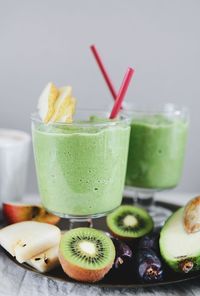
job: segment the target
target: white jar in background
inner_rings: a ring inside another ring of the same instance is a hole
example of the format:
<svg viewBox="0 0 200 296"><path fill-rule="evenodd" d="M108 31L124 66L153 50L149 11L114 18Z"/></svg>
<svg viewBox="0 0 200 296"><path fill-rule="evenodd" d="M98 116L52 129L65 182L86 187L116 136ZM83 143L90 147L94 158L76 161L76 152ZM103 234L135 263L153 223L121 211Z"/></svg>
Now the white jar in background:
<svg viewBox="0 0 200 296"><path fill-rule="evenodd" d="M25 191L27 172L27 168L29 155L30 143L30 137L27 133L17 130L4 129L0 129L0 203L7 201L19 201L22 197Z"/></svg>

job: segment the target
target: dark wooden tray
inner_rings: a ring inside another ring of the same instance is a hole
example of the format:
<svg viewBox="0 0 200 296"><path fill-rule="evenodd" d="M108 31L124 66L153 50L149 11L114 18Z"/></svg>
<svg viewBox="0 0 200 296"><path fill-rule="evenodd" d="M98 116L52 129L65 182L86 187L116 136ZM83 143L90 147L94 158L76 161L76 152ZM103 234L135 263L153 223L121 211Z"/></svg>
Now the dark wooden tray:
<svg viewBox="0 0 200 296"><path fill-rule="evenodd" d="M127 273L122 274L122 273L116 274L118 273L109 272L101 281L96 283L90 284L95 286L111 288L132 288L160 286L163 285L174 284L194 279L200 276L200 272L186 274L184 275L173 272L171 269L167 269L163 281L151 283L143 283L136 278L131 270L127 268ZM61 266L49 272L44 274L39 272L26 264L21 264L16 261L13 257L2 248L1 247L1 251L5 253L13 262L22 268L41 275L41 276L61 281L67 283L67 282L76 283L76 281L67 276L64 272L63 273ZM107 226L106 228L105 218L98 218L93 221L94 227L95 228L108 231ZM180 206L168 203L162 202L157 202L157 205L159 205L169 209L173 211L177 210ZM68 221L63 219L58 226L62 229L67 229L68 225ZM123 201L124 204L129 204L133 201L129 198L124 198ZM87 283L78 283L81 284L87 285Z"/></svg>

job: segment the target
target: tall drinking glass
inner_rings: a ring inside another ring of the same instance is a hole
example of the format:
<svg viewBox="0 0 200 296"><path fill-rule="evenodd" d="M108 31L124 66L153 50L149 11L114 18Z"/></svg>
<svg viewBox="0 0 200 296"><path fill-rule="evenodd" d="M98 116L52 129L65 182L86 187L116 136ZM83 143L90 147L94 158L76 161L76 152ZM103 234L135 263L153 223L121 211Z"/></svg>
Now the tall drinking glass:
<svg viewBox="0 0 200 296"><path fill-rule="evenodd" d="M153 218L156 225L161 225L170 214L169 210L154 205L154 196L157 191L159 191L176 187L180 180L183 167L188 129L188 112L186 108L178 108L172 104L167 104L158 110L154 107L147 107L139 109L134 108L130 108L125 113L129 115L132 121L131 126L131 130L126 180L126 188L132 191L134 196L135 196L138 204L147 208Z"/></svg>
<svg viewBox="0 0 200 296"><path fill-rule="evenodd" d="M71 220L71 228L73 228L75 223L102 216L113 210L121 204L124 186L130 133L130 122L125 116L121 116L118 120L108 120L107 114L90 110L77 110L73 124L61 123L45 124L36 116L32 115L32 133L37 177L41 199L44 206L48 211L57 215Z"/></svg>

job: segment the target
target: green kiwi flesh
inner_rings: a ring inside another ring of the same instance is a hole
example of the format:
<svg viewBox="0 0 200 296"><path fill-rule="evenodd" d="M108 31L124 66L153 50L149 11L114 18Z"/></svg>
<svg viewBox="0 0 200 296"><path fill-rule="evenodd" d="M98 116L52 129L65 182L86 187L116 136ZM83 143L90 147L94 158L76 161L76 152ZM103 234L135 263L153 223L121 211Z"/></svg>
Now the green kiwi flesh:
<svg viewBox="0 0 200 296"><path fill-rule="evenodd" d="M147 211L141 208L135 206L127 205L123 205L117 208L117 209L107 216L107 225L113 234L123 239L139 238L147 234L148 233L153 229L154 225L153 221L151 217L147 212Z"/></svg>
<svg viewBox="0 0 200 296"><path fill-rule="evenodd" d="M87 228L83 227L70 230L64 234L61 240L59 251L59 258L64 271L71 277L80 281L93 282L100 280L111 268L113 264L115 257L115 248L111 239L102 231L91 228Z"/></svg>

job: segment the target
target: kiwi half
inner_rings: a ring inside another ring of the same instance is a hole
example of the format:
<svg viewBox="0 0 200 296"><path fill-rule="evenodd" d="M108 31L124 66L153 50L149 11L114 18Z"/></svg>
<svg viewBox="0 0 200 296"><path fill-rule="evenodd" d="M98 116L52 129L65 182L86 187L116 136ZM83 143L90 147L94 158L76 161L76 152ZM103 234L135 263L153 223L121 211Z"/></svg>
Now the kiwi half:
<svg viewBox="0 0 200 296"><path fill-rule="evenodd" d="M72 278L84 282L95 282L101 280L104 276L111 268L113 264L115 257L115 248L113 243L111 239L103 232L95 229L89 228L77 228L69 231L64 234L61 240L59 251L59 259L62 267L65 273Z"/></svg>
<svg viewBox="0 0 200 296"><path fill-rule="evenodd" d="M107 225L108 227L114 235L122 239L126 239L137 238L144 236L152 230L154 225L153 221L151 217L147 212L147 211L141 208L134 206L127 205L123 205L117 208L117 209L107 216Z"/></svg>

